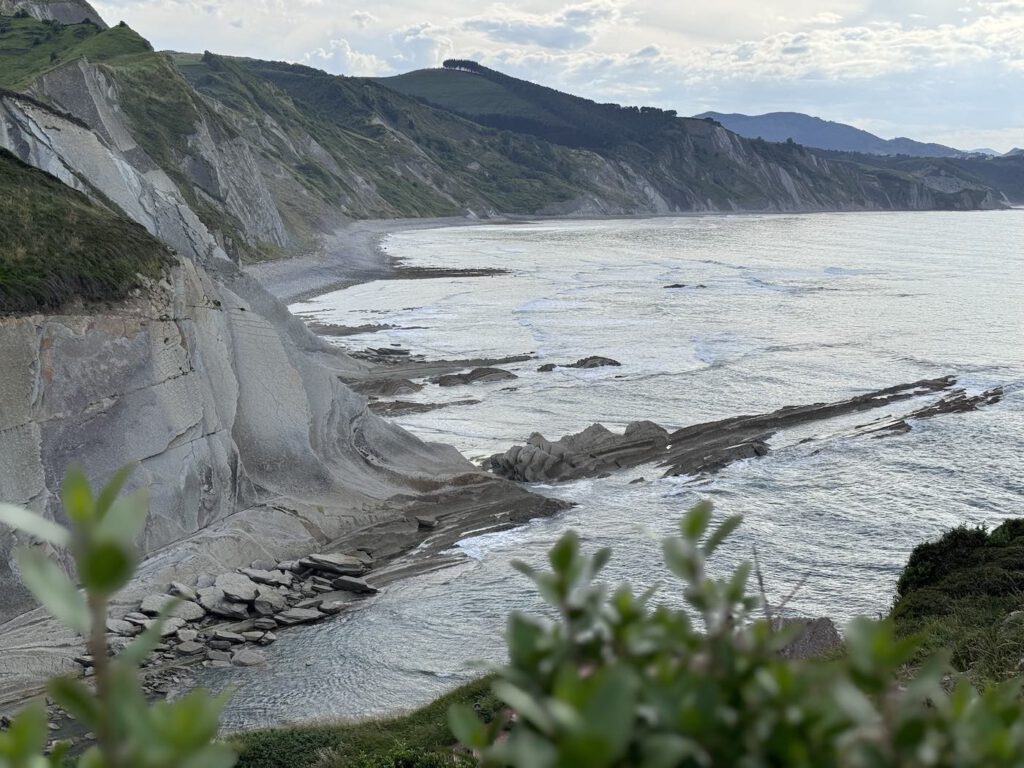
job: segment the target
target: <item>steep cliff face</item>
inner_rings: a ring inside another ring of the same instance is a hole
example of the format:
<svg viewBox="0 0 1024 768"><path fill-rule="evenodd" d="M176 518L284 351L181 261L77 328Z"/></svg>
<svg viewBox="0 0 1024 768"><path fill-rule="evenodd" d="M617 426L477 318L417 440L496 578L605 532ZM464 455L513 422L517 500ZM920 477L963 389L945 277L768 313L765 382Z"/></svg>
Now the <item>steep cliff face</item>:
<svg viewBox="0 0 1024 768"><path fill-rule="evenodd" d="M126 599L176 578L243 564L261 556L284 557L305 553L349 529L383 515L382 502L396 494L431 488L474 468L452 448L425 444L367 411L365 400L342 384L338 375L359 376L361 364L320 341L281 305L227 259L168 179L137 146L122 152L80 124L20 97L0 98L0 144L30 164L43 168L101 203L131 216L182 254L178 264L126 303L0 320L0 498L24 504L60 521L59 483L67 467L75 462L100 481L126 462L139 465L132 482L152 489L152 513L139 547L151 558ZM0 542L0 697L68 664L76 644L40 617L18 577L12 554L19 538L4 530ZM105 133L114 137L124 126L107 122Z"/></svg>

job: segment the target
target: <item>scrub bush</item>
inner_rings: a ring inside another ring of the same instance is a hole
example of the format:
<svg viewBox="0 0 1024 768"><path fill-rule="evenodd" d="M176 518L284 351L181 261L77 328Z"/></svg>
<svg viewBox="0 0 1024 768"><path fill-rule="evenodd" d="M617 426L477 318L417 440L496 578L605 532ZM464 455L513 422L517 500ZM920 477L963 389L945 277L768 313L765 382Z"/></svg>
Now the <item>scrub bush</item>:
<svg viewBox="0 0 1024 768"><path fill-rule="evenodd" d="M1017 681L975 689L965 679L949 688L947 659L939 655L926 660L909 681L899 685L918 645L913 639L896 639L891 623L857 620L846 631L846 654L828 661L788 660L780 653L793 636L772 630L771 616L761 616L763 601L748 592L749 562L722 580L707 575L705 562L741 522L731 517L710 533L711 505L696 506L682 520L679 535L664 540L664 562L680 580L689 611L655 604L652 589L637 595L629 585L612 588L595 580L611 556L609 549L585 555L575 534L566 534L549 553L550 572L519 564L558 618L546 619L514 612L507 623L509 663L497 671L493 691L515 717L485 725L465 706L450 709L450 724L459 741L476 752L481 765L523 768L700 768L724 766L747 768L995 768L1024 765L1024 722Z"/></svg>

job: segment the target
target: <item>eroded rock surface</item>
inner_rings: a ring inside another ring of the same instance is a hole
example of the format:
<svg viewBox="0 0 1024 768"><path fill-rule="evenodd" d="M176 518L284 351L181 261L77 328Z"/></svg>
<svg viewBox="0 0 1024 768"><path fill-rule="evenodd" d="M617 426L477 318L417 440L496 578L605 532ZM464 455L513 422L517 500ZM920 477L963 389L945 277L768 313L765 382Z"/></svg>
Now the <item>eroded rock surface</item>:
<svg viewBox="0 0 1024 768"><path fill-rule="evenodd" d="M488 367L479 367L466 373L456 374L449 374L438 377L435 381L439 386L448 387L472 384L510 380L518 378L515 374L503 369Z"/></svg>
<svg viewBox="0 0 1024 768"><path fill-rule="evenodd" d="M665 475L696 475L715 472L735 461L764 456L769 452L768 439L779 430L877 408L939 392L947 393L934 402L896 418L891 417L858 428L854 434L891 434L910 430L910 421L951 413L961 413L999 402L1003 391L996 389L972 396L954 387L956 378L949 376L899 385L870 392L837 402L785 407L765 414L745 415L686 427L670 433L652 422L637 422L629 425L621 436L596 423L579 433L552 442L535 432L523 446L514 446L504 453L492 456L484 465L494 473L510 479L529 482L562 481L598 476L615 470L656 462L665 468Z"/></svg>

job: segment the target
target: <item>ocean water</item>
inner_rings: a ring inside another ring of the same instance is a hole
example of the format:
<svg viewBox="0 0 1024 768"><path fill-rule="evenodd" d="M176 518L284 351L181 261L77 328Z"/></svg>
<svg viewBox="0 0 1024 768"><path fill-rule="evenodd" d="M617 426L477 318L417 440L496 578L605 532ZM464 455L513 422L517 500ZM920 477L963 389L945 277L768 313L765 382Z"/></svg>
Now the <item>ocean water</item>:
<svg viewBox="0 0 1024 768"><path fill-rule="evenodd" d="M396 344L434 358L535 354L538 360L509 366L518 380L448 389L429 386L414 397L429 402L477 398L483 402L396 419L423 439L450 442L475 461L523 441L536 430L553 439L598 421L614 429L643 418L671 427L794 404L844 398L879 387L953 373L969 391L1003 385L1005 401L986 410L916 423L911 433L882 440L839 437L802 445L801 438L841 433L865 416L816 424L774 437L770 457L736 464L709 479L661 478L654 467L535 490L578 503L567 513L514 530L461 541L464 564L396 584L351 613L327 623L281 634L264 669L208 670L199 682L212 687L236 686L224 726L234 728L313 719L378 715L420 705L475 674L476 660L502 661L504 619L511 609L538 610L540 605L528 582L508 565L515 557L540 564L548 547L569 527L581 532L586 547L612 546L615 553L606 578L660 586L663 600L678 601L678 588L661 565L659 543L696 499L711 498L719 515L742 513L746 521L713 565L722 574L756 551L773 601L794 592L787 608L796 614L847 619L887 612L901 568L914 545L960 523L994 525L1024 509L1024 211L979 213L895 213L700 217L538 223L405 232L388 237L385 248L412 266L501 267L510 272L493 277L379 281L335 292L292 307L298 315L341 324L388 323L396 329L337 340L350 348ZM566 363L594 353L614 357L622 368L536 372L542 362Z"/></svg>

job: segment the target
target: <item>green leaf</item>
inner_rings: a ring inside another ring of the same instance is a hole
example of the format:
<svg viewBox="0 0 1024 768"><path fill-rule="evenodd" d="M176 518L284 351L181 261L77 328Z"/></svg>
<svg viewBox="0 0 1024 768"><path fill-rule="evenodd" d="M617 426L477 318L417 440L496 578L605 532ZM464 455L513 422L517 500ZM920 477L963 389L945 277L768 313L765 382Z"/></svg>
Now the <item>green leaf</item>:
<svg viewBox="0 0 1024 768"><path fill-rule="evenodd" d="M98 541L89 545L86 552L78 558L79 574L83 585L86 589L105 596L112 594L125 585L133 574L136 564L135 558L128 546L117 541Z"/></svg>
<svg viewBox="0 0 1024 768"><path fill-rule="evenodd" d="M22 531L38 539L60 547L67 547L71 541L70 532L65 528L35 513L17 506L0 503L0 522L14 529Z"/></svg>
<svg viewBox="0 0 1024 768"><path fill-rule="evenodd" d="M114 540L128 544L133 544L138 535L144 530L149 507L149 490L143 489L135 493L114 501L98 525L96 533L97 538Z"/></svg>
<svg viewBox="0 0 1024 768"><path fill-rule="evenodd" d="M50 696L62 707L77 720L91 729L95 728L98 722L98 714L97 703L91 692L79 680L68 677L57 677L50 680L47 686L47 690Z"/></svg>
<svg viewBox="0 0 1024 768"><path fill-rule="evenodd" d="M51 614L67 626L84 636L88 634L90 622L88 609L84 598L60 568L42 553L34 550L21 549L17 553L17 560L23 581L37 599L49 610Z"/></svg>
<svg viewBox="0 0 1024 768"><path fill-rule="evenodd" d="M578 555L579 551L579 537L575 532L570 530L564 534L549 552L549 561L554 571L560 574L567 572Z"/></svg>
<svg viewBox="0 0 1024 768"><path fill-rule="evenodd" d="M593 573L596 574L603 570L610 560L612 556L612 550L606 547L598 550L593 557Z"/></svg>
<svg viewBox="0 0 1024 768"><path fill-rule="evenodd" d="M710 535L704 545L703 549L705 556L709 556L715 552L718 548L741 524L743 520L742 515L736 515L728 518Z"/></svg>
<svg viewBox="0 0 1024 768"><path fill-rule="evenodd" d="M713 506L710 501L705 500L699 503L689 510L681 522L680 529L683 536L687 539L695 541L705 532L710 522L712 516Z"/></svg>
<svg viewBox="0 0 1024 768"><path fill-rule="evenodd" d="M528 693L513 684L499 680L493 684L492 689L495 695L507 704L522 717L528 721L536 728L547 735L551 735L553 730L553 722L541 703L536 700Z"/></svg>
<svg viewBox="0 0 1024 768"><path fill-rule="evenodd" d="M102 520L117 498L134 469L134 464L129 464L117 471L101 491L96 500L95 507L95 512L97 519Z"/></svg>
<svg viewBox="0 0 1024 768"><path fill-rule="evenodd" d="M42 703L37 701L25 708L14 720L8 729L9 749L15 764L26 762L31 758L41 753L45 747L49 734L46 712Z"/></svg>
<svg viewBox="0 0 1024 768"><path fill-rule="evenodd" d="M64 511L70 520L79 525L86 525L94 521L95 507L92 491L88 480L79 466L72 466L67 471L64 477L62 495Z"/></svg>
<svg viewBox="0 0 1024 768"><path fill-rule="evenodd" d="M482 749L488 746L488 730L485 724L480 721L475 712L470 706L461 703L452 705L448 712L448 721L450 729L457 740L466 747L473 749Z"/></svg>

